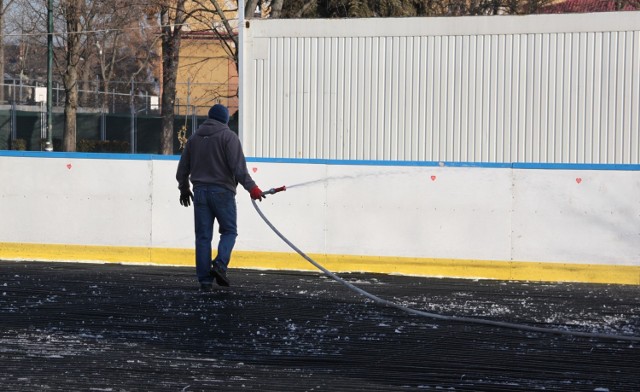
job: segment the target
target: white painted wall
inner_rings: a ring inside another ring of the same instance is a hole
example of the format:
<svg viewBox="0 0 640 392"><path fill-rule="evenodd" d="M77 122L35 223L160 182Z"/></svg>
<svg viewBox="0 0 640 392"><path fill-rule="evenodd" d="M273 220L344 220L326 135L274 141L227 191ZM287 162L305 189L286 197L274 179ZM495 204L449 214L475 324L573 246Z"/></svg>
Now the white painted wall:
<svg viewBox="0 0 640 392"><path fill-rule="evenodd" d="M298 247L308 253L486 260L559 262L640 266L640 176L636 165L624 170L554 170L475 167L362 165L302 163L249 162L249 168L262 190L283 185L291 187L286 191L269 197L259 205L269 219ZM85 159L62 154L50 159L35 152L32 157L0 156L0 242L154 247L193 249L193 210L179 205L175 174L177 160ZM239 187L239 236L235 250L291 252L267 227L253 209L247 192Z"/></svg>

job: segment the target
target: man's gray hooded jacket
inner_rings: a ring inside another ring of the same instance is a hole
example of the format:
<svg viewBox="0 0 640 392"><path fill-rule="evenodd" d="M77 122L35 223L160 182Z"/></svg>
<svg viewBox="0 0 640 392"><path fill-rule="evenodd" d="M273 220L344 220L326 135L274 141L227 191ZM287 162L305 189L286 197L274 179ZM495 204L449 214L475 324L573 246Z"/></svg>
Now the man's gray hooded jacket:
<svg viewBox="0 0 640 392"><path fill-rule="evenodd" d="M246 161L239 138L227 125L212 119L207 119L188 140L182 153L178 166L176 177L181 191L189 190L189 178L194 185L220 185L236 193L238 182L248 191L256 186L247 169Z"/></svg>

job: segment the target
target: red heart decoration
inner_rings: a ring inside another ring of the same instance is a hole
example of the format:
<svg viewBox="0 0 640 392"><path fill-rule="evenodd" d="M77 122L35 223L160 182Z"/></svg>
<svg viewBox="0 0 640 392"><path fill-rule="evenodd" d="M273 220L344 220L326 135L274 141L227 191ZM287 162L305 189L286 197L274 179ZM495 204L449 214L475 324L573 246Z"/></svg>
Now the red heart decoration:
<svg viewBox="0 0 640 392"><path fill-rule="evenodd" d="M582 181L582 178L576 178L576 181L579 185Z"/></svg>
<svg viewBox="0 0 640 392"><path fill-rule="evenodd" d="M257 172L258 168L257 167L253 167L252 170L254 173Z"/></svg>
<svg viewBox="0 0 640 392"><path fill-rule="evenodd" d="M435 181L436 180L436 176L434 175L433 175L430 177L432 181Z"/></svg>
<svg viewBox="0 0 640 392"><path fill-rule="evenodd" d="M67 164L66 166L69 170L70 168L71 170L72 166L71 164Z"/></svg>

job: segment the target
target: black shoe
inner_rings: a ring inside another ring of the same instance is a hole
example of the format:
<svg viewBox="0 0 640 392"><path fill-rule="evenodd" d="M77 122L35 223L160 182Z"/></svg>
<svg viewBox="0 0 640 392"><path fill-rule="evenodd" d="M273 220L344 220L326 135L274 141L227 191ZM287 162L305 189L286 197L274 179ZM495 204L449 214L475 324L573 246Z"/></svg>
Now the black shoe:
<svg viewBox="0 0 640 392"><path fill-rule="evenodd" d="M204 283L200 285L200 291L203 292L211 292L213 287L213 285L209 283Z"/></svg>
<svg viewBox="0 0 640 392"><path fill-rule="evenodd" d="M227 277L226 272L224 271L220 268L214 265L212 269L211 270L211 275L215 278L216 282L218 285L227 287L230 286L230 282L228 278Z"/></svg>

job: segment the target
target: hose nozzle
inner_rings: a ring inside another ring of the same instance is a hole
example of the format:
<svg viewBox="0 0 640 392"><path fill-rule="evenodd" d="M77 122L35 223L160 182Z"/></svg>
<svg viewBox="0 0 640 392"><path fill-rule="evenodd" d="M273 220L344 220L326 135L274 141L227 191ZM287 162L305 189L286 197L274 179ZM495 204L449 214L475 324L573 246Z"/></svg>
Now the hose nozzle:
<svg viewBox="0 0 640 392"><path fill-rule="evenodd" d="M286 186L282 186L277 188L272 188L266 191L264 191L262 192L262 196L265 197L267 195L271 195L286 190Z"/></svg>

